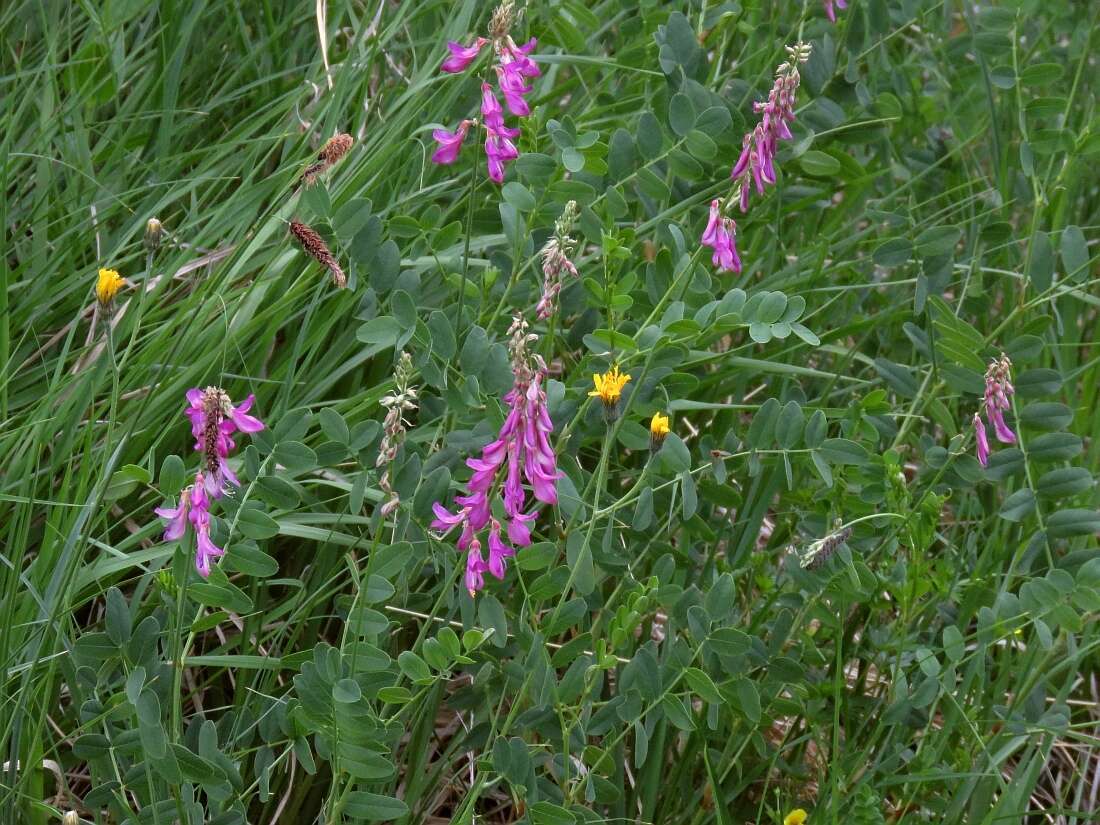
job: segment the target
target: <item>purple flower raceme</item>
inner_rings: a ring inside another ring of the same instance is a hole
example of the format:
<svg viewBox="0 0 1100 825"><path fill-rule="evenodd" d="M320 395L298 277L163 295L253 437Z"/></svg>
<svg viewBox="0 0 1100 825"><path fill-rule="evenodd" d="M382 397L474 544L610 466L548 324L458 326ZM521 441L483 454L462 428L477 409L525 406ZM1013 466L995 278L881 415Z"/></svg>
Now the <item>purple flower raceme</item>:
<svg viewBox="0 0 1100 825"><path fill-rule="evenodd" d="M509 34L514 16L513 2L506 0L492 15L489 38L479 38L469 47L452 41L447 43L452 55L440 66L444 72L461 73L472 63L484 45L491 43L497 59L494 69L497 79L497 88L511 114L518 117L527 117L531 110L525 96L533 90L527 80L539 76L541 72L529 55L536 45L534 37L523 45L517 45ZM482 123L486 130L485 149L489 177L498 184L503 181L506 164L520 155L513 141L521 135L519 129L505 125L502 105L491 84L482 83ZM433 139L441 145L432 156L433 163L448 165L456 161L469 125L477 122L465 119L455 132L440 129L433 131Z"/></svg>
<svg viewBox="0 0 1100 825"><path fill-rule="evenodd" d="M834 23L836 22L836 15L834 5L842 10L847 9L847 0L823 0L823 4L825 12L829 20Z"/></svg>
<svg viewBox="0 0 1100 825"><path fill-rule="evenodd" d="M1016 435L1004 420L1004 413L1011 408L1010 396L1014 394L1014 388L1011 382L1011 361L1003 352L999 359L992 359L985 375L985 389L983 399L983 407L986 419L992 428L998 441L1005 444L1014 444L1017 440ZM987 466L990 451L988 438L980 412L975 414L974 421L978 459L982 466Z"/></svg>
<svg viewBox="0 0 1100 825"><path fill-rule="evenodd" d="M719 199L714 199L711 203L708 223L699 243L713 249L712 264L722 271L732 271L738 273L742 272L742 263L736 245L736 223L732 219L723 217L721 213L721 203Z"/></svg>
<svg viewBox="0 0 1100 825"><path fill-rule="evenodd" d="M191 422L196 449L203 454L203 468L197 471L193 483L182 490L176 507L157 507L155 513L168 521L164 536L164 541L176 541L184 536L188 520L195 531L197 540L195 566L199 574L205 578L209 576L213 561L224 555L224 551L213 543L209 535L209 501L225 495L226 483L239 487L239 481L227 462L228 455L235 446L233 437L237 432L254 433L264 429L264 423L248 413L255 400L251 394L240 405L234 405L227 393L216 387L208 387L204 390L193 388L186 393L189 405L184 411Z"/></svg>
<svg viewBox="0 0 1100 825"><path fill-rule="evenodd" d="M482 449L480 457L466 459L467 466L474 472L466 484L466 494L456 496L457 512L450 512L438 502L432 505L435 516L431 527L444 533L461 526L457 547L467 553L465 583L472 597L483 587L486 571L498 579L504 578L507 557L514 555L514 546L528 546L531 542L530 522L538 515L533 511L527 513L527 493L523 482L529 485L535 501L552 505L557 503L556 481L560 476L554 451L549 441L553 426L548 413L545 392L542 387L546 369L539 356L529 353L528 345L538 337L527 333L527 322L517 315L509 332L514 385L503 399L510 409L496 439ZM488 539L488 560L483 555L479 534L486 526L490 527ZM503 525L492 514L492 501L499 499L505 516ZM502 528L506 533L509 544L502 538Z"/></svg>
<svg viewBox="0 0 1100 825"><path fill-rule="evenodd" d="M731 177L735 182L734 199L739 200L742 213L747 211L751 190L754 185L758 194L763 194L766 186L776 183L775 161L778 139L789 140L792 136L788 125L795 119L794 105L800 78L798 66L808 60L811 46L801 43L786 47L788 59L777 68L775 82L766 102L756 102L753 109L764 116L758 125L743 137L743 150L731 173Z"/></svg>

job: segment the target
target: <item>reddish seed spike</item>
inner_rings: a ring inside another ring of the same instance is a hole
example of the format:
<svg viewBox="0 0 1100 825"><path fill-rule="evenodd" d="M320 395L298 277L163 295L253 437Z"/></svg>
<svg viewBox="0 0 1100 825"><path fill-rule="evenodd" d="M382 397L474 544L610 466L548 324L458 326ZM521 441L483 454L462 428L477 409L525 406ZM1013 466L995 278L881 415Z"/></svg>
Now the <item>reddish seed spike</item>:
<svg viewBox="0 0 1100 825"><path fill-rule="evenodd" d="M347 133L338 133L326 141L318 153L318 160L309 166L302 175L307 186L314 184L319 176L333 166L343 158L354 144L354 139Z"/></svg>
<svg viewBox="0 0 1100 825"><path fill-rule="evenodd" d="M309 226L297 220L291 220L289 226L289 230L299 243L304 251L316 260L329 271L337 288L346 288L346 275L334 257L321 236Z"/></svg>

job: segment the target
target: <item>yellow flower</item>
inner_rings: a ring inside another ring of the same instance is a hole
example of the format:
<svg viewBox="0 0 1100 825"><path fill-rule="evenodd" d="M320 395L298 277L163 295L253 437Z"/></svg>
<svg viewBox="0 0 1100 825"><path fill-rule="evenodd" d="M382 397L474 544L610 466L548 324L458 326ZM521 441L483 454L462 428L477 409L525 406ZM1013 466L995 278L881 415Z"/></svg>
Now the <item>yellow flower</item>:
<svg viewBox="0 0 1100 825"><path fill-rule="evenodd" d="M802 825L807 819L808 815L806 811L800 808L798 808L790 812L783 820L783 825Z"/></svg>
<svg viewBox="0 0 1100 825"><path fill-rule="evenodd" d="M116 270L100 268L95 289L97 298L102 305L108 305L125 282Z"/></svg>
<svg viewBox="0 0 1100 825"><path fill-rule="evenodd" d="M594 374L593 379L595 389L587 394L591 397L600 397L608 407L614 406L619 400L624 386L632 379L629 374L621 374L616 364L611 370L602 375Z"/></svg>
<svg viewBox="0 0 1100 825"><path fill-rule="evenodd" d="M650 424L650 429L651 437L655 443L661 443L670 431L668 416L663 415L658 412L653 415Z"/></svg>

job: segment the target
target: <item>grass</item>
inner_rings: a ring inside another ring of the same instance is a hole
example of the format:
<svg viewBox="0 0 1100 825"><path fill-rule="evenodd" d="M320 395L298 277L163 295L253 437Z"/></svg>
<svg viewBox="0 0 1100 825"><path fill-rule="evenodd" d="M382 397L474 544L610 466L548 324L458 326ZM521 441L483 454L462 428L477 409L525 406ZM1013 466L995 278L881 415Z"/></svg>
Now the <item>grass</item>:
<svg viewBox="0 0 1100 825"><path fill-rule="evenodd" d="M1080 3L859 2L828 23L818 3L533 2L515 32L538 37L539 77L504 188L487 179L475 138L452 167L431 165L432 127L452 128L478 106L477 81L439 73L446 41L484 32L492 9L475 2L192 4L117 0L102 4L9 2L0 12L4 256L0 260L0 600L0 823L44 825L71 811L94 823L639 821L699 825L778 821L799 806L819 822L1086 823L1100 811L1098 512L1097 194L1096 10ZM474 599L462 587L463 554L430 529L431 504L463 489L466 459L496 435L512 378L503 344L514 312L526 313L545 359L560 500L535 521L535 541ZM229 554L207 582L193 572L191 541L165 543L153 508L175 498L197 461L182 412L187 388L214 384L255 403L267 431L238 441L240 491L216 505L214 533ZM779 151L779 182L737 218L743 273L716 273L697 243L711 198L729 196L728 173L786 45L801 38L814 46L798 95L795 134ZM977 464L970 427L987 361L1005 351L1014 363L1013 421L1020 442ZM419 400L391 475L402 507L384 519L377 456L399 351L411 354ZM553 321L534 320L543 278L537 254L568 199L579 204L577 268ZM288 238L292 217L320 229L351 279L343 292ZM317 186L301 190L298 176L335 131L353 134L355 147ZM586 391L615 360L633 376L617 414L607 421ZM802 569L798 555L842 524L853 532L821 567ZM129 282L107 309L93 295L97 268L116 268ZM673 435L651 453L647 426L653 412L671 413ZM148 219L166 228L155 250L142 243Z"/></svg>

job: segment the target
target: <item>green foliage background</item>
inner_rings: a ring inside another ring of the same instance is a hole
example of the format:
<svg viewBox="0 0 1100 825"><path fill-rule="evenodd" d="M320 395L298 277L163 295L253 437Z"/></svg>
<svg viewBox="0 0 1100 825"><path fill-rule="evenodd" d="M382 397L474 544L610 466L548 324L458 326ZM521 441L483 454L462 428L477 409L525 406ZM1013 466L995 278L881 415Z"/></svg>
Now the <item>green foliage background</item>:
<svg viewBox="0 0 1100 825"><path fill-rule="evenodd" d="M488 182L470 145L453 168L431 166L431 127L452 127L476 108L477 81L438 73L446 42L483 31L492 7L471 1L329 2L320 22L314 4L39 0L3 4L0 309L0 599L0 822L41 825L75 809L84 822L145 823L524 821L547 825L610 819L692 825L779 821L796 806L818 822L1089 822L1098 812L1097 614L1099 603L1097 241L1096 5L1065 0L973 3L853 0L833 26L816 2L531 2L516 30L539 38L535 109L504 187ZM538 325L561 469L561 505L540 515L534 544L474 601L461 588L461 555L427 530L431 503L460 489L466 458L494 436L511 379L503 342L513 311L532 317L542 281L536 254L568 199L579 202L580 280L567 286L557 321ZM214 532L229 554L207 583L193 573L190 545L165 544L152 508L175 495L195 462L182 409L185 389L212 383L256 403L269 427L240 452L243 488L219 510ZM787 43L810 41L794 138L779 152L780 182L738 222L744 274L715 274L697 244L710 199L729 194L728 173ZM412 354L421 400L394 476L403 507L382 521L375 458L396 355ZM970 429L988 359L1004 351L1015 363L1017 447L998 450L984 471L973 457ZM352 280L343 292L287 239L291 216L321 229ZM322 140L348 130L357 144L324 183L298 194L296 180ZM585 393L615 358L633 375L619 419L609 426ZM842 522L853 534L821 568L801 569L798 554ZM96 267L115 267L130 281L109 317L94 305ZM671 413L673 435L652 455L645 423L656 410ZM160 250L146 254L141 235L153 215L167 228Z"/></svg>

